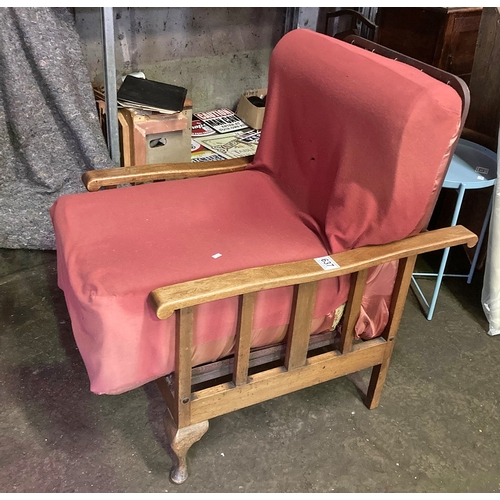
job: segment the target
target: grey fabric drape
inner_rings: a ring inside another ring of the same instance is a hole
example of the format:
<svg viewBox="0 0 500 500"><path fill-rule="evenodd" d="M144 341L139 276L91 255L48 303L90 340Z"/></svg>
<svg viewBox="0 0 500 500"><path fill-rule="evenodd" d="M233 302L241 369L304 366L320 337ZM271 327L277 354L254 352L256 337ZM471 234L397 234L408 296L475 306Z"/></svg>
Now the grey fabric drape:
<svg viewBox="0 0 500 500"><path fill-rule="evenodd" d="M50 206L59 195L83 191L80 175L87 170L113 167L99 126L91 84L83 58L79 39L70 10L65 8L0 8L0 248L55 249L55 240L49 213Z"/></svg>
<svg viewBox="0 0 500 500"><path fill-rule="evenodd" d="M500 183L498 180L498 174L500 171L500 128L498 134L497 161L497 181L494 190L492 211L489 228L488 249L486 257L486 261L484 279L482 291L482 307L489 324L489 329L488 334L492 336L500 335Z"/></svg>

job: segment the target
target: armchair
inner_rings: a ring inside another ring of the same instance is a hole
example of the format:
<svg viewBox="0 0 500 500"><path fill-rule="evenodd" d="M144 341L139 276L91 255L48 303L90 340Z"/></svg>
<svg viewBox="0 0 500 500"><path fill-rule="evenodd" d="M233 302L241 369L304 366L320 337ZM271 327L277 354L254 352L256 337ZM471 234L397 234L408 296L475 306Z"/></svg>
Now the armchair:
<svg viewBox="0 0 500 500"><path fill-rule="evenodd" d="M119 394L155 380L166 402L165 428L173 455L172 482L181 483L187 479L186 451L207 431L210 418L372 366L372 374L363 402L372 409L379 403L417 254L460 244L475 245L476 235L460 226L432 231L424 231L469 108L467 89L459 79L442 72L429 76L424 65L417 68L376 53L377 45L366 49L307 30L294 30L277 44L271 59L265 121L255 157L204 164L149 165L88 172L83 179L90 192L60 197L51 209L57 244L59 285L64 291L74 334L89 375L91 391L100 394ZM142 184L116 189L102 189L129 183Z"/></svg>

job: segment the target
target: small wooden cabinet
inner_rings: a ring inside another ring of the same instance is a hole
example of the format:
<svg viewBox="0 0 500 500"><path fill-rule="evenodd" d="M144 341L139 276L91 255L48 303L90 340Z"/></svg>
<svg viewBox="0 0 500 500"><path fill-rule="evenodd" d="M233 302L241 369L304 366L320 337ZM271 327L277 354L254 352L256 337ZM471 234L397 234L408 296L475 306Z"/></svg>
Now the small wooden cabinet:
<svg viewBox="0 0 500 500"><path fill-rule="evenodd" d="M378 9L377 20L378 28L376 38L376 42L414 58L448 71L459 76L469 83L472 69L482 10L480 7L465 8L411 7L393 8L383 7Z"/></svg>

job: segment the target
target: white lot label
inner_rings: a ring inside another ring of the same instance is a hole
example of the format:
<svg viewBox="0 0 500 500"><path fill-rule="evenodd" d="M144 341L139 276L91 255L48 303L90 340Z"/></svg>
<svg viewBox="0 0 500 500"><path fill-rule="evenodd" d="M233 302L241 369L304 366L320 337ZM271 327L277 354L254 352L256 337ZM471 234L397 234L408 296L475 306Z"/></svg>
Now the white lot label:
<svg viewBox="0 0 500 500"><path fill-rule="evenodd" d="M326 257L315 258L314 260L325 270L330 270L335 269L341 267L329 256L324 256Z"/></svg>

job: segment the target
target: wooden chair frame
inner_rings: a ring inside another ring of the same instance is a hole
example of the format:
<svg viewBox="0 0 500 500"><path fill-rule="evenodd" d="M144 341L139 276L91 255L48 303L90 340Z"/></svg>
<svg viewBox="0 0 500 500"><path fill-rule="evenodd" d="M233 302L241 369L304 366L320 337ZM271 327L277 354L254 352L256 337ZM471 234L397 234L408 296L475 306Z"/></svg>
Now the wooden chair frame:
<svg viewBox="0 0 500 500"><path fill-rule="evenodd" d="M170 477L174 483L182 483L188 478L186 456L192 444L200 439L208 429L208 422L211 418L330 380L372 367L371 378L362 400L370 410L378 406L391 358L416 259L419 254L463 244L473 247L478 237L461 225L427 232L388 244L359 248L332 255L339 268L326 271L313 259L243 270L159 288L150 292L150 303L160 320L176 315L175 372L156 381L166 403L165 428L172 454L173 464ZM226 359L198 367L191 367L193 327L193 307L206 302L239 295L239 318L234 354ZM201 164L167 164L136 166L88 172L83 175L84 186L90 191L122 185L220 174L243 170L252 157ZM388 323L381 336L367 341L355 341L355 329L369 268L391 261L399 261L396 280L391 300ZM294 296L290 323L285 344L252 350L250 346L253 313L256 291L293 285ZM351 276L351 286L343 318L342 333L329 332L309 336L318 281L347 274ZM417 67L453 85L463 99L462 128L468 109L468 90L461 80L440 70L418 62ZM354 36L352 43L368 44L367 50L376 50L390 57L397 57L410 64L415 61Z"/></svg>

